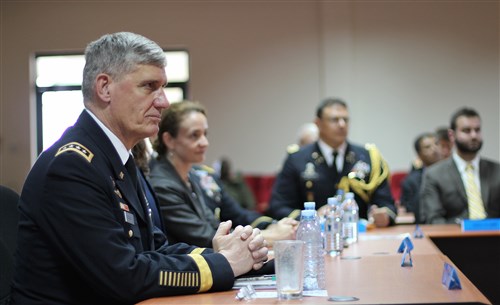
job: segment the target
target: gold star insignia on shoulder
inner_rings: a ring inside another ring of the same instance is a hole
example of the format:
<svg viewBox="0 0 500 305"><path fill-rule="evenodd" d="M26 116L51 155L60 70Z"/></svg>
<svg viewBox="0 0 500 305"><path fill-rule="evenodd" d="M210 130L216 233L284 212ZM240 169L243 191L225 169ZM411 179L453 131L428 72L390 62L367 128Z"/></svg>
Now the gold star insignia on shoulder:
<svg viewBox="0 0 500 305"><path fill-rule="evenodd" d="M90 163L94 155L91 151L81 144L77 142L71 142L67 144L66 144L59 148L55 155L56 157L61 154L65 152L72 151L77 153L83 157Z"/></svg>

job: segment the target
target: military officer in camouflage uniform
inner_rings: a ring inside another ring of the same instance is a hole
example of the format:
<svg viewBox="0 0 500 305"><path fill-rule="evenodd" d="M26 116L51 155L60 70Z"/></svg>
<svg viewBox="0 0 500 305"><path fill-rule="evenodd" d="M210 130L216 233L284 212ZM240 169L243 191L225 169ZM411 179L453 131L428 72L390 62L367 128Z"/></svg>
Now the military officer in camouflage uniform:
<svg viewBox="0 0 500 305"><path fill-rule="evenodd" d="M169 106L163 88L166 84L164 52L157 44L139 35L131 33L108 34L88 45L82 85L85 109L73 127L69 128L55 144L40 155L28 176L21 193L18 245L12 295L12 304L28 305L33 304L133 304L148 298L231 289L235 277L254 269L260 269L267 258L267 247L258 230L239 226L230 234L231 222L222 223L214 238L214 249L199 248L183 244L168 245L163 234L153 226L147 201L137 180L136 167L129 151L137 142L158 132L161 111Z"/></svg>
<svg viewBox="0 0 500 305"><path fill-rule="evenodd" d="M396 215L396 208L391 194L388 180L389 172L387 164L376 147L372 145L359 146L347 141L349 122L349 116L347 105L342 100L330 98L325 100L318 106L315 121L319 130L319 140L289 154L274 184L268 213L275 218L289 217L294 218L298 217L305 201L316 201L316 207L324 206L327 202L327 198L335 195L338 189L354 192L359 208L360 217L367 219L372 215L376 225L383 227L394 223Z"/></svg>

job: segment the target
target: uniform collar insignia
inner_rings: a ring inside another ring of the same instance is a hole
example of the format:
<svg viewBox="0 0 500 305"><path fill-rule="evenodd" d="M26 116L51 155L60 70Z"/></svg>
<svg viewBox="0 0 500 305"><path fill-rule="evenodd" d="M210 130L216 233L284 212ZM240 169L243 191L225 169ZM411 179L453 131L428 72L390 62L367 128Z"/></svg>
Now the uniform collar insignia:
<svg viewBox="0 0 500 305"><path fill-rule="evenodd" d="M314 160L314 162L315 164L319 165L325 162L324 158L317 152L313 152L311 155L311 156Z"/></svg>

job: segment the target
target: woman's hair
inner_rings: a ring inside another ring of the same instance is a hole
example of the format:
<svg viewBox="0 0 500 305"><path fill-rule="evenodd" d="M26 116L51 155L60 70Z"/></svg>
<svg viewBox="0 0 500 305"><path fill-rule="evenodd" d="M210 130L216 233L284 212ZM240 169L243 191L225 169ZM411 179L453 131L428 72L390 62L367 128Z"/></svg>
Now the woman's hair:
<svg viewBox="0 0 500 305"><path fill-rule="evenodd" d="M149 158L146 143L146 139L143 139L135 145L132 149L132 153L134 157L136 165L142 170L145 175L148 175L150 170L149 165Z"/></svg>
<svg viewBox="0 0 500 305"><path fill-rule="evenodd" d="M206 117L206 112L204 107L199 102L193 101L181 101L183 102L174 103L167 109L163 111L162 118L161 122L160 122L158 135L154 145L154 149L158 152L158 158L164 156L169 151L162 139L162 135L167 132L175 139L179 133L180 125L185 116L193 112L198 112L204 114Z"/></svg>

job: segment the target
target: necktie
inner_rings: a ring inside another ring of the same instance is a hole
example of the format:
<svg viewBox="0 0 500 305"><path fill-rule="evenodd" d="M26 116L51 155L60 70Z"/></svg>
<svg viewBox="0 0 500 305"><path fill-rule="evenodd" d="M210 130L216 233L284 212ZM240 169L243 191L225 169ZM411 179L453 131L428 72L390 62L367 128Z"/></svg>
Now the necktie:
<svg viewBox="0 0 500 305"><path fill-rule="evenodd" d="M138 185L138 181L137 170L133 156L129 156L129 158L125 165L125 166L134 185L137 191L138 189L139 191Z"/></svg>
<svg viewBox="0 0 500 305"><path fill-rule="evenodd" d="M142 187L139 183L138 170L135 163L133 156L130 156L128 160L125 165L125 166L135 188L138 198L146 213L151 217L151 210L149 207L149 203L145 197Z"/></svg>
<svg viewBox="0 0 500 305"><path fill-rule="evenodd" d="M474 170L472 164L467 164L466 169L466 190L468 201L469 219L484 219L486 216L486 214L479 190L476 184L474 174Z"/></svg>
<svg viewBox="0 0 500 305"><path fill-rule="evenodd" d="M337 164L336 164L338 153L338 152L334 150L333 153L333 162L332 164L334 173L337 175L338 173Z"/></svg>

